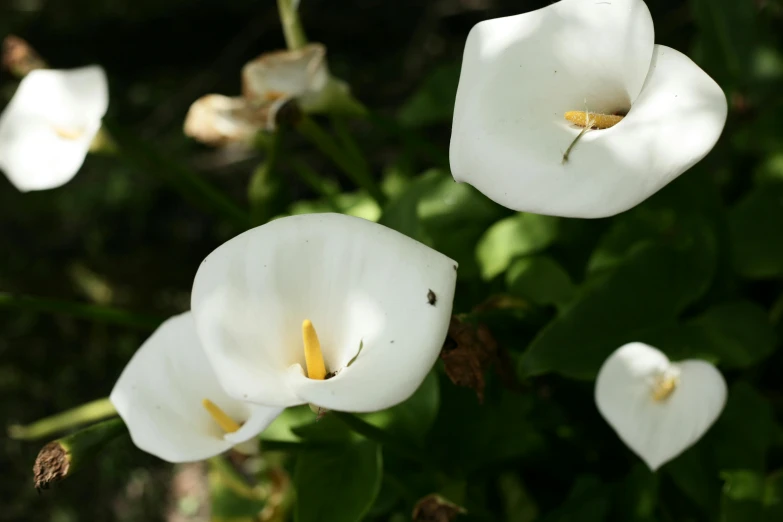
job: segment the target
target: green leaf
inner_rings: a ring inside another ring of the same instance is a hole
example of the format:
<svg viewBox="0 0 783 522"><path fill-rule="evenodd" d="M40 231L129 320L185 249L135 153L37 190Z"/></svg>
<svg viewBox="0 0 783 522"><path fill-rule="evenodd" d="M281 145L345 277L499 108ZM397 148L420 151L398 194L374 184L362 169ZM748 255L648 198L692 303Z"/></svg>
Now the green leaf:
<svg viewBox="0 0 783 522"><path fill-rule="evenodd" d="M507 210L495 204L468 184L455 182L447 172L434 169L421 174L414 182L409 184L401 194L387 205L379 222L428 245L436 249L459 263L459 278L473 277L478 274L478 267L474 255L473 246L489 225L508 213Z"/></svg>
<svg viewBox="0 0 783 522"><path fill-rule="evenodd" d="M783 471L779 471L767 478L764 499L764 511L763 522L775 522L783 520Z"/></svg>
<svg viewBox="0 0 783 522"><path fill-rule="evenodd" d="M295 522L359 522L370 509L380 489L382 478L382 458L380 446L373 442L364 441L355 444L345 445L332 450L307 453L299 457L294 473L293 481L297 496L295 508Z"/></svg>
<svg viewBox="0 0 783 522"><path fill-rule="evenodd" d="M481 271L482 277L486 280L491 279L505 271L514 259L520 256L536 253L543 250L553 242L557 233L559 219L555 217L524 213L518 213L497 222L489 228L481 238L476 248L476 255Z"/></svg>
<svg viewBox="0 0 783 522"><path fill-rule="evenodd" d="M775 349L776 335L765 310L751 302L739 301L713 306L701 315L681 325L668 325L640 334L639 340L660 348L673 360L681 360L691 358L698 358L729 368L743 368L755 365L770 355Z"/></svg>
<svg viewBox="0 0 783 522"><path fill-rule="evenodd" d="M756 279L783 277L783 241L778 240L783 229L783 184L767 184L758 187L737 204L730 213L729 220L733 263L737 271L744 277Z"/></svg>
<svg viewBox="0 0 783 522"><path fill-rule="evenodd" d="M696 34L695 60L723 86L727 83L744 84L749 71L749 66L752 62L750 53L755 46L756 34L755 21L757 17L756 10L752 2L738 2L734 0L691 0L693 14L699 30Z"/></svg>
<svg viewBox="0 0 783 522"><path fill-rule="evenodd" d="M564 306L572 300L576 292L576 288L572 282L568 273L553 259L543 256L534 256L516 260L511 264L506 273L506 283L509 293L529 300L535 303L544 305L553 304L559 306Z"/></svg>
<svg viewBox="0 0 783 522"><path fill-rule="evenodd" d="M774 351L776 339L774 330L769 321L767 311L752 302L743 301L716 305L688 324L692 327L699 329L703 343L703 350L715 355L722 365L728 367L749 367L761 361Z"/></svg>
<svg viewBox="0 0 783 522"><path fill-rule="evenodd" d="M617 512L615 519L627 522L653 522L655 518L655 513L658 502L658 475L650 471L644 464L637 464L615 491L615 497L612 510Z"/></svg>
<svg viewBox="0 0 783 522"><path fill-rule="evenodd" d="M616 349L627 342L638 341L644 333L673 322L685 308L703 294L711 283L715 260L715 247L711 229L704 222L682 220L676 231L656 241L646 241L632 247L629 252L592 274L573 303L547 326L531 344L522 359L520 370L523 375L534 375L553 371L572 378L593 379L603 361Z"/></svg>
<svg viewBox="0 0 783 522"><path fill-rule="evenodd" d="M712 513L717 511L723 494L720 478L722 472L740 470L755 473L764 473L768 452L773 440L775 425L774 414L767 400L748 384L741 381L730 389L727 404L722 414L715 424L699 442L671 462L665 465L663 469L683 492L705 511Z"/></svg>
<svg viewBox="0 0 783 522"><path fill-rule="evenodd" d="M721 472L721 477L724 481L721 502L721 522L743 522L753 520L761 520L763 509L762 504L766 487L764 476L760 473L747 470Z"/></svg>
<svg viewBox="0 0 783 522"><path fill-rule="evenodd" d="M404 104L400 110L398 118L403 125L414 127L450 122L452 117L461 65L460 63L452 63L435 67L425 79L423 83L419 88Z"/></svg>
<svg viewBox="0 0 783 522"><path fill-rule="evenodd" d="M429 435L426 447L432 449L438 461L451 462L460 469L470 472L495 463L539 454L546 445L546 441L541 431L532 420L541 412L534 412L535 402L532 396L506 392L497 397L486 397L487 405L479 404L474 391L464 388L458 388L450 384L441 386L441 406L434 426Z"/></svg>
<svg viewBox="0 0 783 522"><path fill-rule="evenodd" d="M563 505L543 518L541 522L570 522L578 520L580 522L601 522L607 519L610 504L609 500L610 489L597 478L589 475L584 475L577 478L576 482Z"/></svg>
<svg viewBox="0 0 783 522"><path fill-rule="evenodd" d="M389 202L379 219L379 223L384 225L419 241L427 243L427 237L420 220L418 210L420 202L426 193L442 182L444 175L439 171L433 170L424 173L408 186L400 196Z"/></svg>
<svg viewBox="0 0 783 522"><path fill-rule="evenodd" d="M316 421L316 415L310 411L312 421L291 428L291 430L297 437L314 442L337 443L343 443L359 439L356 435L341 422L328 413Z"/></svg>
<svg viewBox="0 0 783 522"><path fill-rule="evenodd" d="M428 375L421 385L409 399L389 409L361 416L365 421L418 445L423 444L425 438L436 418L440 401L440 391L437 373L434 369Z"/></svg>

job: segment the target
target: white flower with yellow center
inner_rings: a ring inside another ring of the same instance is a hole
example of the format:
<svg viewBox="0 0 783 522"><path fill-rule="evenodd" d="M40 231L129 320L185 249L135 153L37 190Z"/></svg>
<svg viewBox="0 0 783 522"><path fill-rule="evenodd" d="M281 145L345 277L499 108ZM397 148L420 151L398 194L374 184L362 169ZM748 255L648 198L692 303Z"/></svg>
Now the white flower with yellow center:
<svg viewBox="0 0 783 522"><path fill-rule="evenodd" d="M138 350L123 371L110 395L110 400L127 426L133 441L137 447L164 460L171 462L192 462L212 457L232 448L249 453L258 447L254 438L276 418L282 409L260 406L233 399L221 388L202 349L196 332L192 314L188 312L171 318L164 322Z"/></svg>
<svg viewBox="0 0 783 522"><path fill-rule="evenodd" d="M595 389L595 399L599 411L625 444L644 460L653 471L680 454L699 440L719 416L725 405L727 393L726 384L720 372L709 362L698 360L689 360L673 363L659 350L643 343L629 343L616 350L604 363L598 374Z"/></svg>
<svg viewBox="0 0 783 522"><path fill-rule="evenodd" d="M21 191L43 190L58 187L71 180L81 167L108 107L108 84L104 70L97 65L67 70L38 69L31 72L20 82L18 89L0 117L0 167L14 186Z"/></svg>
<svg viewBox="0 0 783 522"><path fill-rule="evenodd" d="M213 251L202 263L195 278L191 302L199 337L222 385L233 398L274 406L291 406L308 403L322 409L355 412L382 410L405 400L418 388L438 357L448 330L455 288L457 264L444 255L389 228L359 218L336 214L312 214L281 218L237 236Z"/></svg>
<svg viewBox="0 0 783 522"><path fill-rule="evenodd" d="M466 44L454 112L449 162L455 179L472 185L498 203L515 210L568 217L596 218L614 215L637 205L699 161L712 149L721 133L727 116L727 101L720 87L688 57L671 48L654 44L653 22L646 4L640 0L564 0L533 12L481 22L470 31Z"/></svg>

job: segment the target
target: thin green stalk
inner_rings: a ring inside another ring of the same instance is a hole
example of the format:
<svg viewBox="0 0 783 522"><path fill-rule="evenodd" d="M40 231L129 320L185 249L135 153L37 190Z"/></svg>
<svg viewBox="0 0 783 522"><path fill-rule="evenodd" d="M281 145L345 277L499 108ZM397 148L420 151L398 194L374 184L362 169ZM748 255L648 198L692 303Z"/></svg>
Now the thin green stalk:
<svg viewBox="0 0 783 522"><path fill-rule="evenodd" d="M299 49L307 45L308 41L299 17L298 8L294 6L294 0L278 0L278 5L279 15L288 49L293 50Z"/></svg>
<svg viewBox="0 0 783 522"><path fill-rule="evenodd" d="M356 433L368 439L378 443L383 447L395 453L399 456L437 470L437 467L426 453L400 442L398 438L388 432L373 425L350 413L333 411L329 413L339 420Z"/></svg>
<svg viewBox="0 0 783 522"><path fill-rule="evenodd" d="M369 164L363 152L357 143L345 122L344 118L336 117L331 117L332 127L345 150L350 154L354 162L359 165L362 169L369 172L370 168Z"/></svg>
<svg viewBox="0 0 783 522"><path fill-rule="evenodd" d="M45 298L19 294L13 294L5 292L0 292L0 309L11 309L59 314L86 319L98 322L132 327L147 330L154 330L162 321L158 318L106 306Z"/></svg>
<svg viewBox="0 0 783 522"><path fill-rule="evenodd" d="M330 190L324 181L315 170L302 160L294 158L291 162L291 166L297 174L308 186L325 199L334 212L341 213L342 209L336 198L334 191Z"/></svg>
<svg viewBox="0 0 783 522"><path fill-rule="evenodd" d="M352 155L345 151L331 135L323 130L313 119L303 116L297 125L297 130L314 144L360 187L364 188L377 203L382 206L386 198L378 185L372 177L370 170L355 161Z"/></svg>
<svg viewBox="0 0 783 522"><path fill-rule="evenodd" d="M277 206L275 202L280 199L277 197L280 191L280 181L277 175L277 167L282 141L282 129L278 129L269 138L264 145L266 156L263 163L256 168L248 184L248 196L251 218L254 225L259 225L265 222L275 214Z"/></svg>
<svg viewBox="0 0 783 522"><path fill-rule="evenodd" d="M98 421L118 414L108 398L102 398L76 407L49 417L41 419L25 426L19 425L13 425L8 428L8 436L13 439L24 440L31 440L40 439L85 424Z"/></svg>
<svg viewBox="0 0 783 522"><path fill-rule="evenodd" d="M244 210L202 178L199 174L194 172L168 157L155 146L140 139L132 133L104 121L104 125L112 135L121 155L140 170L151 173L167 181L187 198L220 214L243 230L251 226L250 214Z"/></svg>

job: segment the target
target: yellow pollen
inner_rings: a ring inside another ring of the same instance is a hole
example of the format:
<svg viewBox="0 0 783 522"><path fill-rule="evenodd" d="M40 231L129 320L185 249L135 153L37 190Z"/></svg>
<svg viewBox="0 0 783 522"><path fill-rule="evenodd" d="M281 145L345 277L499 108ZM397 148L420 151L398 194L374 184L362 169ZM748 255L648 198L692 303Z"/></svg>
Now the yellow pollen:
<svg viewBox="0 0 783 522"><path fill-rule="evenodd" d="M310 320L304 320L302 324L302 333L308 378L318 380L324 380L326 376L326 369L319 341L315 330Z"/></svg>
<svg viewBox="0 0 783 522"><path fill-rule="evenodd" d="M81 130L77 130L59 127L54 128L56 134L60 137L69 140L75 140L81 137L85 133Z"/></svg>
<svg viewBox="0 0 783 522"><path fill-rule="evenodd" d="M240 429L240 425L230 417L218 406L208 399L204 398L202 402L203 406L225 433L232 433L237 431Z"/></svg>
<svg viewBox="0 0 783 522"><path fill-rule="evenodd" d="M565 119L574 124L581 127L585 127L589 126L594 129L607 129L619 123L625 116L620 115L604 114L581 111L569 111L565 113Z"/></svg>
<svg viewBox="0 0 783 522"><path fill-rule="evenodd" d="M264 94L264 97L265 101L271 102L276 101L286 96L286 94L285 93L280 91L271 90Z"/></svg>
<svg viewBox="0 0 783 522"><path fill-rule="evenodd" d="M653 390L653 399L658 402L661 402L669 398L669 397L676 389L678 383L676 377L670 375L663 378L657 382Z"/></svg>

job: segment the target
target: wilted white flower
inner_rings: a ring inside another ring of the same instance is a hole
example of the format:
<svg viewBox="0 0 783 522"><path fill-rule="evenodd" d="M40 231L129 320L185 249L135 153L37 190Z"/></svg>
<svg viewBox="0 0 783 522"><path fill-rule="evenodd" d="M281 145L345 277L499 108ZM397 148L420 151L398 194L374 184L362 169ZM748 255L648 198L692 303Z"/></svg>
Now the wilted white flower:
<svg viewBox="0 0 783 522"><path fill-rule="evenodd" d="M709 362L698 360L689 360L673 363L658 349L642 343L629 343L616 350L604 363L597 377L594 397L599 411L627 446L643 459L651 470L655 470L697 442L719 416L726 402L727 388L721 373Z"/></svg>
<svg viewBox="0 0 783 522"><path fill-rule="evenodd" d="M110 400L124 421L136 446L143 450L169 462L189 462L209 458L236 446L237 450L251 452L257 445L253 439L275 419L281 410L251 404L233 399L226 394L219 384L199 341L191 312L170 318L164 322L138 350L123 371L110 395Z"/></svg>
<svg viewBox="0 0 783 522"><path fill-rule="evenodd" d="M210 94L202 97L192 104L187 114L184 126L184 134L204 143L217 146L232 143L250 143L260 129L273 125L270 121L270 111L254 109L243 97L231 97L215 94Z"/></svg>
<svg viewBox="0 0 783 522"><path fill-rule="evenodd" d="M323 108L325 94L330 78L326 60L326 47L315 43L296 50L284 50L265 53L244 65L242 72L243 96L249 100L265 103L296 98L300 106L307 112Z"/></svg>
<svg viewBox="0 0 783 522"><path fill-rule="evenodd" d="M688 57L673 49L654 44L654 26L647 6L640 0L564 0L533 12L481 22L472 29L467 39L455 107L450 148L450 163L455 180L470 183L493 200L511 209L550 215L591 218L610 216L635 206L698 162L711 150L723 130L728 106L722 89Z"/></svg>
<svg viewBox="0 0 783 522"><path fill-rule="evenodd" d="M108 84L104 70L97 65L67 70L36 69L24 77L12 99L0 117L0 167L12 183L21 191L41 190L58 187L69 181L81 167L92 142L101 126L101 121L108 108Z"/></svg>
<svg viewBox="0 0 783 522"><path fill-rule="evenodd" d="M243 233L219 247L202 262L194 282L191 302L199 337L221 383L231 397L267 405L290 406L308 403L323 409L356 412L381 410L403 401L417 389L437 359L448 330L456 281L456 263L438 252L389 228L358 218L337 214L310 214L282 218Z"/></svg>

